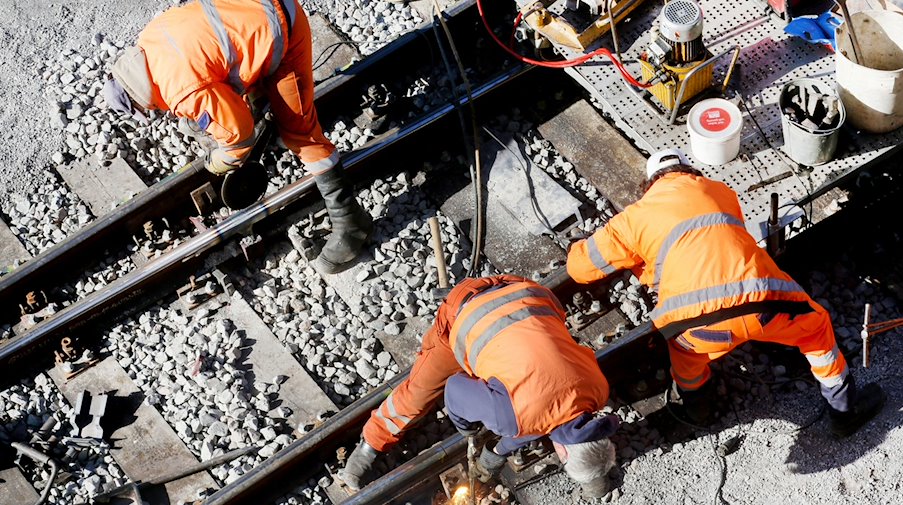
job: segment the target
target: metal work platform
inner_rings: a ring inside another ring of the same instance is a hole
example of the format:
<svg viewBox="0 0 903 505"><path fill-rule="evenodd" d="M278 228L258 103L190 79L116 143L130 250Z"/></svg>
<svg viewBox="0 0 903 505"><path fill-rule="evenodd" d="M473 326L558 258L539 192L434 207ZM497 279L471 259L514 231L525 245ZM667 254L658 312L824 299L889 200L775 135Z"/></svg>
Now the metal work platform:
<svg viewBox="0 0 903 505"><path fill-rule="evenodd" d="M704 43L711 54L718 55L739 45L741 49L739 61L725 96L740 107L744 122L739 157L724 166L699 165L706 175L725 182L738 192L749 231L759 238L763 237L763 224L768 220L770 193L778 193L782 214L801 216L804 204L835 186L840 180L884 158L901 147L903 128L881 135L859 132L845 125L834 160L816 167L799 166L778 150L784 147L778 101L782 85L797 78L812 78L834 86L834 54L825 46L811 44L783 33L784 22L772 14L765 2L758 0L739 0L735 2L700 0L704 15ZM647 153L676 146L692 157L685 120L690 107L700 98L716 96L730 60L725 56L715 64L715 93L704 94L681 107L674 124L669 124L669 113L643 97L648 93L629 88L613 65L602 57L566 70L600 103L604 112L622 132ZM635 77L640 75L639 56L649 43L649 32L661 10L662 2L648 0L617 26L617 36L626 66ZM570 60L584 53L556 44L556 50ZM601 46L613 48L611 34L607 34L586 52ZM549 8L563 10L564 0ZM742 99L747 108L738 103Z"/></svg>

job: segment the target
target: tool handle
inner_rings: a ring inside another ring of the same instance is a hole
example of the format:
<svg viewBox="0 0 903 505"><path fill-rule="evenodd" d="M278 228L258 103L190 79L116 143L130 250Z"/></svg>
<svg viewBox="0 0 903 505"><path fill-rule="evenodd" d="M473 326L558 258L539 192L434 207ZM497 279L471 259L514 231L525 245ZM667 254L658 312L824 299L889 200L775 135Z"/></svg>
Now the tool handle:
<svg viewBox="0 0 903 505"><path fill-rule="evenodd" d="M434 216L428 219L432 241L432 247L436 261L439 287L444 290L449 287L447 268L444 253L444 249L440 232L438 218Z"/></svg>
<svg viewBox="0 0 903 505"><path fill-rule="evenodd" d="M862 339L862 345L863 367L868 368L870 364L870 354L869 350L870 344L870 334L867 326L870 324L871 310L871 305L866 302L864 312L864 321L860 335Z"/></svg>

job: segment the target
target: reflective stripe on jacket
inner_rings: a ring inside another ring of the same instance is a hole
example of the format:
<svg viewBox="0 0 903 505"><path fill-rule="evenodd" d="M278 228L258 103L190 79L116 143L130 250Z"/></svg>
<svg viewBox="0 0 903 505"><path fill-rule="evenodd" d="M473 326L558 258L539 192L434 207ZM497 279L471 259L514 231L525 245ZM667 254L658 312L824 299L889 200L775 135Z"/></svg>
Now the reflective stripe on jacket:
<svg viewBox="0 0 903 505"><path fill-rule="evenodd" d="M295 0L199 0L183 6L170 9L151 21L139 36L138 45L144 50L154 90L154 105L163 110L172 110L175 115L194 120L224 148L223 159L228 163L239 163L250 151L254 141L254 119L242 96L251 87L276 71L289 45L289 35L297 18L305 16ZM308 29L305 17L303 26Z"/></svg>
<svg viewBox="0 0 903 505"><path fill-rule="evenodd" d="M690 174L670 173L657 180L639 201L629 206L589 238L574 245L568 254L567 267L569 275L579 282L593 282L621 269L632 269L641 282L658 290L658 303L651 314L654 325L661 330L671 324L752 302L775 301L808 302L809 297L793 279L781 270L745 229L741 208L736 193L723 183Z"/></svg>
<svg viewBox="0 0 903 505"><path fill-rule="evenodd" d="M502 383L510 394L519 429L518 436L549 434L552 430L585 412L592 412L603 408L608 398L608 384L598 366L592 351L575 343L564 324L565 312L552 292L532 281L524 280L479 293L467 300L456 316L449 333L449 344L459 364L466 373L487 380L494 377Z"/></svg>

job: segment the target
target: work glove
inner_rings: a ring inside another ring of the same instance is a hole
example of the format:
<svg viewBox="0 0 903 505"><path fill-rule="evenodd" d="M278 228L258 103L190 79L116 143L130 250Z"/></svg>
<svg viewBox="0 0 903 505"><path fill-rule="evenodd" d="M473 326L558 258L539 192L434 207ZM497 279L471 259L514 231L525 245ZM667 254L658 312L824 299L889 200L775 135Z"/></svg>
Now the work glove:
<svg viewBox="0 0 903 505"><path fill-rule="evenodd" d="M230 164L225 161L225 150L221 148L217 148L206 152L207 154L205 161L205 168L210 172L218 176L222 176L236 169L238 166Z"/></svg>
<svg viewBox="0 0 903 505"><path fill-rule="evenodd" d="M490 448L488 443L483 448L474 468L476 478L485 484L491 480L497 479L507 461L507 456L501 456L494 451L494 446Z"/></svg>
<svg viewBox="0 0 903 505"><path fill-rule="evenodd" d="M372 479L372 466L379 452L362 439L348 458L345 468L341 470L338 475L340 479L344 481L347 486L354 491L358 491Z"/></svg>

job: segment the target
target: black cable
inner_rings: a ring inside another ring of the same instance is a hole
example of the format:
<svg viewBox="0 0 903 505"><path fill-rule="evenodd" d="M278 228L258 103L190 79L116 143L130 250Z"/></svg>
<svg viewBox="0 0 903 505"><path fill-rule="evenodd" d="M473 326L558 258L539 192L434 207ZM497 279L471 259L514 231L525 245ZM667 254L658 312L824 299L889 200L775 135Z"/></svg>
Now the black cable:
<svg viewBox="0 0 903 505"><path fill-rule="evenodd" d="M552 237L557 238L557 234L552 228L551 224L540 208L535 195L535 190L532 179L530 176L528 167L514 151L504 143L486 127L484 126L481 128L495 141L513 155L518 162L526 178L532 210L534 214L546 230Z"/></svg>
<svg viewBox="0 0 903 505"><path fill-rule="evenodd" d="M772 145L764 131L759 124L744 100L742 96L738 99L740 103L746 111L767 146L777 155L779 159L787 165L794 176L801 180L798 173L801 169L799 164L791 162L793 160L788 160L784 154ZM806 215L808 223L812 223L813 202L812 193L813 182L811 178L811 169L807 176L809 186L803 185L807 195L807 200L809 204L808 213L804 208L800 207ZM799 206L794 203L793 205Z"/></svg>
<svg viewBox="0 0 903 505"><path fill-rule="evenodd" d="M485 231L485 214L483 210L483 186L479 142L479 133L475 107L473 101L472 89L452 35L443 17L437 1L433 0L433 4L436 12L435 16L438 20L442 27L457 65L467 93L469 109L471 113L471 121L473 140L473 173L472 178L475 195L475 204L474 215L475 225L472 239L473 245L470 268L467 273L467 277L473 277L478 273L482 255L482 250Z"/></svg>
<svg viewBox="0 0 903 505"><path fill-rule="evenodd" d="M340 46L345 45L356 47L354 43L343 41L330 44L324 48L313 62L312 71L315 71L325 64L336 52ZM321 62L321 58L328 52L326 51L330 51L329 55Z"/></svg>

